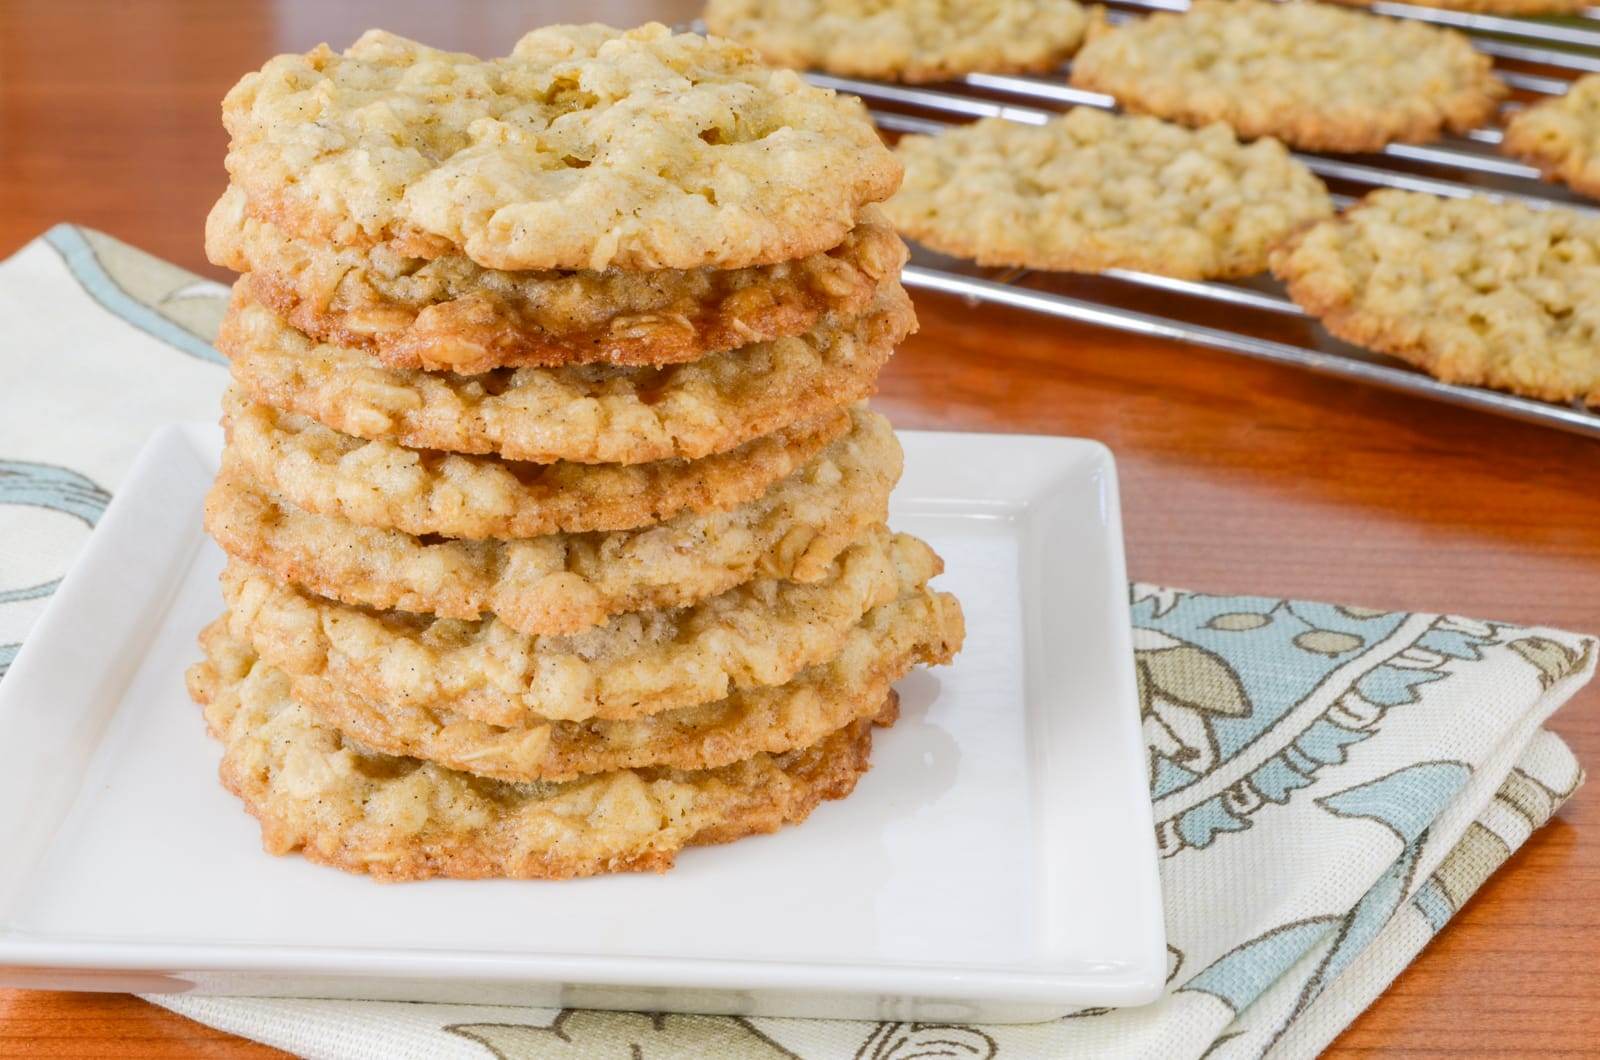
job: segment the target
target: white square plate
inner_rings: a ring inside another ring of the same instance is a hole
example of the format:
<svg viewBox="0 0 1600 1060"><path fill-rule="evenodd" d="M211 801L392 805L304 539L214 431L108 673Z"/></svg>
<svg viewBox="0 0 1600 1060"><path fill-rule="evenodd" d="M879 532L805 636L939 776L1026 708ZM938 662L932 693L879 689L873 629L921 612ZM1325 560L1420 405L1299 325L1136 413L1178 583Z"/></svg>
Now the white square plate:
<svg viewBox="0 0 1600 1060"><path fill-rule="evenodd" d="M1083 1006L1143 1004L1158 995L1165 973L1164 929L1132 657L1115 472L1109 452L1093 442L1054 438L905 432L906 472L893 504L894 525L926 538L948 561L940 583L963 600L969 636L957 663L902 681L902 720L875 740L872 768L849 799L821 806L802 827L683 854L673 872L561 882L449 881L388 885L260 851L256 825L214 779L218 755L182 685L199 629L221 609L215 581L223 556L200 532L200 511L221 443L215 427L179 425L152 439L0 686L0 984L35 987L422 1000L936 1021L1019 1021L1051 1018Z"/></svg>

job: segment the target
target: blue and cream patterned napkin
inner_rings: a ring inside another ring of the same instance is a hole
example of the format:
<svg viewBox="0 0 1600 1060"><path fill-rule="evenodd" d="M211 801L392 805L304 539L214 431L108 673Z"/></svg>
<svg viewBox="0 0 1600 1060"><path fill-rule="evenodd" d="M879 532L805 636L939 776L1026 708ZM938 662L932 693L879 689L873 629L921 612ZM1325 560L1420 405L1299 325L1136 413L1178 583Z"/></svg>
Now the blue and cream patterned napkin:
<svg viewBox="0 0 1600 1060"><path fill-rule="evenodd" d="M1134 586L1131 605L1169 932L1169 989L1160 1002L1138 1009L1084 1011L1060 1021L1018 1027L679 1016L347 1001L154 997L150 1000L211 1025L312 1057L780 1057L909 1060L914 1057L1312 1057L1381 992L1485 880L1573 793L1583 777L1569 750L1542 722L1595 673L1596 641L1576 634L1447 616ZM0 672L5 667L148 434L169 420L213 418L226 373L210 342L224 307L225 289L95 232L61 225L0 265L0 591Z"/></svg>

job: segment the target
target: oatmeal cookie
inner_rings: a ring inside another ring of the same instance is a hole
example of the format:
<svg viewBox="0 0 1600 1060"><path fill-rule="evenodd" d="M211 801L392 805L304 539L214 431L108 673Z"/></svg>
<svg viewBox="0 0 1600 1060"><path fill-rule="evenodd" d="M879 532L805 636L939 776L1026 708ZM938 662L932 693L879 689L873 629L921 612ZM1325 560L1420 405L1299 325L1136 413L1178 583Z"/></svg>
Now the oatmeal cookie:
<svg viewBox="0 0 1600 1060"><path fill-rule="evenodd" d="M291 697L288 677L234 645L214 645L211 657L191 667L186 679L192 697L202 705L209 730L223 743L220 778L260 823L264 849L277 856L299 851L309 860L391 881L444 877L568 878L609 872L668 869L684 846L731 841L803 820L821 800L845 797L868 766L872 721L855 721L803 749L780 755L761 754L715 770L632 769L594 775L564 783L509 783L493 781L414 759L376 753L345 737ZM891 695L876 721L893 722L896 704Z"/></svg>
<svg viewBox="0 0 1600 1060"><path fill-rule="evenodd" d="M632 529L685 514L728 510L753 500L812 459L850 428L848 409L833 409L816 424L803 424L755 439L736 449L699 460L667 460L637 465L537 464L405 448L388 442L367 441L336 432L308 418L248 402L232 389L224 397L223 469L284 497L302 510L341 517L362 526L463 538L524 538L559 532L572 533Z"/></svg>
<svg viewBox="0 0 1600 1060"><path fill-rule="evenodd" d="M1590 74L1573 82L1564 96L1548 98L1513 115L1507 124L1502 145L1503 152L1537 166L1549 179L1560 180L1586 195L1600 197L1600 74Z"/></svg>
<svg viewBox="0 0 1600 1060"><path fill-rule="evenodd" d="M916 82L947 80L970 72L1035 73L1052 71L1076 50L1083 39L1087 23L1086 10L1075 0L708 0L704 15L708 30L749 44L775 65L823 70L840 76Z"/></svg>
<svg viewBox="0 0 1600 1060"><path fill-rule="evenodd" d="M306 593L235 560L221 576L230 634L292 677L319 677L363 700L404 709L428 709L503 727L542 720L626 719L717 701L736 689L782 684L803 669L831 658L867 611L921 585L940 571L938 556L917 539L878 528L839 555L823 578L810 584L760 578L684 608L619 615L593 628L571 636L527 636L491 619L473 622L351 607Z"/></svg>
<svg viewBox="0 0 1600 1060"><path fill-rule="evenodd" d="M805 335L759 343L680 366L624 368L600 365L510 369L474 376L384 368L360 352L312 342L252 298L242 283L219 334L218 347L230 356L235 382L256 401L312 418L344 434L418 448L497 455L512 461L638 464L673 459L697 459L729 450L794 424L814 421L839 406L871 395L880 369L916 322L906 291L896 282L881 290L864 316L848 321L827 320Z"/></svg>
<svg viewBox="0 0 1600 1060"><path fill-rule="evenodd" d="M498 368L588 364L645 365L679 363L746 345L805 333L826 318L842 321L865 311L880 288L895 281L905 260L905 247L876 208L868 208L840 245L804 258L742 270L511 272L484 269L458 253L427 260L406 256L387 244L355 249L292 236L247 214L242 192L230 187L207 219L207 253L214 263L242 273L253 295L311 338L368 353L389 367L479 374Z"/></svg>
<svg viewBox="0 0 1600 1060"><path fill-rule="evenodd" d="M1040 127L989 118L933 136L903 136L896 149L906 168L906 181L886 209L899 230L935 250L976 260L981 265L1084 271L1125 268L1185 278L1240 277L1265 271L1269 248L1302 224L1333 213L1326 187L1277 141L1266 137L1244 146L1221 122L1194 131L1150 117L1115 115L1081 106Z"/></svg>
<svg viewBox="0 0 1600 1060"><path fill-rule="evenodd" d="M223 101L223 119L231 139L225 165L255 215L295 234L354 247L390 242L408 256L433 257L457 249L479 265L499 270L741 268L805 257L841 243L863 205L892 195L901 173L857 100L807 85L795 72L767 69L742 45L650 25L624 32L597 25L545 27L526 35L507 58L489 60L436 50L385 32L371 30L340 55L323 45L303 55L280 55L241 80Z"/></svg>
<svg viewBox="0 0 1600 1060"><path fill-rule="evenodd" d="M498 727L423 703L370 702L324 676L290 676L291 695L343 734L374 750L424 759L454 769L507 781L564 781L586 774L646 766L692 769L716 768L762 753L782 753L812 744L832 731L877 712L894 682L916 665L949 662L963 636L960 608L950 596L918 587L871 609L842 641L839 651L827 660L799 671L784 684L736 689L722 700L637 718L613 720L553 721L537 719ZM208 637L223 634L219 625Z"/></svg>
<svg viewBox="0 0 1600 1060"><path fill-rule="evenodd" d="M1600 405L1600 220L1561 208L1535 209L1516 202L1449 198L1385 189L1371 194L1334 220L1319 222L1273 253L1272 270L1286 282L1291 297L1336 336L1366 348L1397 356L1448 382L1493 387L1549 401L1581 400Z"/></svg>
<svg viewBox="0 0 1600 1060"><path fill-rule="evenodd" d="M852 431L759 498L729 511L684 514L664 523L635 530L552 535L509 541L426 540L398 531L362 527L339 518L308 513L227 473L219 477L206 502L206 528L227 553L319 594L345 603L471 620L490 615L524 634L571 634L587 629L618 613L684 606L761 576L811 583L823 577L840 551L887 517L887 498L901 472L902 454L887 420L864 409L856 409Z"/></svg>
<svg viewBox="0 0 1600 1060"><path fill-rule="evenodd" d="M1413 5L1480 14L1520 17L1543 15L1579 14L1592 5L1591 0L1404 0ZM1333 0L1353 6L1370 6L1373 0Z"/></svg>
<svg viewBox="0 0 1600 1060"><path fill-rule="evenodd" d="M1186 13L1158 13L1093 36L1074 60L1070 81L1078 87L1111 94L1123 108L1193 125L1225 121L1245 140L1271 135L1300 148L1340 152L1375 151L1392 141L1427 143L1449 132L1464 132L1492 118L1508 89L1491 71L1491 57L1474 50L1466 36L1451 30L1305 0L1196 0Z"/></svg>

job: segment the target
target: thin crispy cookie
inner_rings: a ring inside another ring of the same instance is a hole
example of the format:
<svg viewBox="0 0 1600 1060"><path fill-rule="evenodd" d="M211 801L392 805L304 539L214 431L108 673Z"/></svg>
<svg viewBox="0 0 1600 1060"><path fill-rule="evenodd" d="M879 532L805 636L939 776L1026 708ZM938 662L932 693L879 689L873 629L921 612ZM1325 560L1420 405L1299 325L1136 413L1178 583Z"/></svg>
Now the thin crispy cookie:
<svg viewBox="0 0 1600 1060"><path fill-rule="evenodd" d="M485 270L458 253L427 260L407 256L387 243L367 248L335 246L319 240L296 238L248 215L242 191L230 187L207 218L207 253L214 263L244 273L252 294L302 332L318 340L367 352L389 367L477 374L498 368L584 364L643 365L677 363L755 343L805 333L827 317L842 320L865 311L880 288L895 281L905 260L904 246L875 208L869 208L839 246L801 259L737 270L524 272Z"/></svg>
<svg viewBox="0 0 1600 1060"><path fill-rule="evenodd" d="M708 457L795 424L815 421L840 405L871 396L881 367L917 322L908 297L897 281L882 289L862 317L825 321L808 334L760 343L679 366L623 368L600 365L510 369L475 376L385 368L358 351L312 342L253 299L241 280L217 343L231 359L235 382L256 401L310 417L344 434L407 446L538 462L635 463Z"/></svg>
<svg viewBox="0 0 1600 1060"><path fill-rule="evenodd" d="M1406 0L1406 2L1419 6L1482 14L1506 15L1515 17L1545 15L1578 14L1592 5L1591 0ZM1370 6L1375 0L1333 0L1351 6Z"/></svg>
<svg viewBox="0 0 1600 1060"><path fill-rule="evenodd" d="M1055 69L1080 46L1088 23L1084 7L1072 0L740 0L709 0L704 15L708 30L748 44L774 65L822 70L841 76L919 82L946 80L967 73L1041 73Z"/></svg>
<svg viewBox="0 0 1600 1060"><path fill-rule="evenodd" d="M522 635L491 619L473 622L355 608L308 594L235 560L221 577L230 634L292 677L320 677L362 699L403 709L424 709L500 726L527 724L530 720L628 719L718 701L735 689L780 684L832 655L866 612L938 574L939 558L917 539L876 529L840 555L822 580L807 584L760 578L685 608L621 615L583 633L562 637Z"/></svg>
<svg viewBox="0 0 1600 1060"><path fill-rule="evenodd" d="M694 461L668 460L645 464L535 464L409 448L350 437L307 418L246 401L232 388L224 396L222 469L285 497L298 508L375 528L470 539L534 537L557 532L574 533L631 529L667 520L686 512L726 511L755 499L809 461L850 428L848 409L832 409L821 421L785 429L721 454Z"/></svg>
<svg viewBox="0 0 1600 1060"><path fill-rule="evenodd" d="M1549 98L1514 114L1507 125L1502 143L1502 151L1537 166L1550 179L1562 181L1586 195L1600 197L1600 74L1590 74L1574 82L1565 95Z"/></svg>
<svg viewBox="0 0 1600 1060"><path fill-rule="evenodd" d="M887 498L902 470L901 450L886 419L858 408L853 431L757 499L728 511L681 515L665 523L636 530L554 535L511 541L426 540L398 531L361 527L340 518L304 512L230 474L221 475L206 500L205 526L227 553L326 597L379 609L398 609L469 621L491 615L524 634L572 634L593 626L617 613L685 606L760 576L812 583L823 577L840 551L887 516Z"/></svg>
<svg viewBox="0 0 1600 1060"><path fill-rule="evenodd" d="M861 206L892 195L901 174L858 100L809 86L794 72L765 69L744 46L651 25L624 32L597 25L547 27L527 34L506 59L487 60L436 50L382 31L369 31L341 56L323 45L303 55L281 55L242 79L223 100L223 121L232 137L225 165L255 215L298 235L355 247L393 241L411 256L433 257L456 248L483 267L503 270L744 268L804 257L837 245L854 225Z"/></svg>
<svg viewBox="0 0 1600 1060"><path fill-rule="evenodd" d="M1600 405L1600 221L1573 211L1477 198L1444 198L1394 190L1375 191L1336 219L1315 224L1273 254L1272 270L1287 283L1291 297L1341 339L1407 360L1446 382L1488 386L1551 401L1583 400Z"/></svg>
<svg viewBox="0 0 1600 1060"><path fill-rule="evenodd" d="M948 596L919 587L875 607L846 636L834 657L800 671L784 684L737 689L715 702L627 720L535 721L500 727L461 717L447 708L366 700L323 676L290 676L291 695L345 735L376 751L425 759L450 768L508 781L565 781L587 774L650 766L690 769L718 768L760 753L779 754L809 745L841 727L876 714L894 682L916 665L948 662L964 635L959 605ZM220 622L202 637L204 643L221 636L238 645L248 643L228 636Z"/></svg>
<svg viewBox="0 0 1600 1060"><path fill-rule="evenodd" d="M1491 72L1491 58L1475 50L1465 36L1450 30L1304 0L1196 0L1186 13L1157 13L1093 37L1073 61L1072 85L1111 94L1123 108L1197 126L1223 120L1245 139L1272 136L1306 149L1348 152L1374 151L1391 142L1429 142L1448 132L1464 132L1492 118L1507 89Z"/></svg>
<svg viewBox="0 0 1600 1060"><path fill-rule="evenodd" d="M872 721L855 721L807 748L782 755L759 755L720 769L688 772L663 768L621 770L560 784L495 782L413 759L375 753L344 736L291 698L288 678L243 650L225 648L191 668L186 678L191 696L203 706L208 728L223 744L220 778L260 823L264 849L277 856L299 851L309 860L390 881L445 877L569 878L611 872L668 869L684 846L725 842L803 820L820 801L847 796L868 766ZM888 725L896 714L892 695L876 721Z"/></svg>
<svg viewBox="0 0 1600 1060"><path fill-rule="evenodd" d="M885 209L898 228L931 248L987 265L1082 271L1127 268L1185 278L1249 276L1265 270L1269 249L1300 225L1332 214L1327 188L1277 141L1266 137L1245 146L1220 122L1195 131L1148 117L1117 116L1082 106L1039 127L990 118L933 136L903 136L896 149L906 168L906 182Z"/></svg>

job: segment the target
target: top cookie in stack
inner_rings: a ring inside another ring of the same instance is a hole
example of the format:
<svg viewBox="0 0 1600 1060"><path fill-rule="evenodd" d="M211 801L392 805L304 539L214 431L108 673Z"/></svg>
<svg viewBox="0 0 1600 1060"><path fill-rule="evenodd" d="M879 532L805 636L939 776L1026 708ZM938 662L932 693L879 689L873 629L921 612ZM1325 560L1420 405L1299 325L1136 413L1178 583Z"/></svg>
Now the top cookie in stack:
<svg viewBox="0 0 1600 1060"><path fill-rule="evenodd" d="M225 98L231 184L206 224L211 260L242 273L218 343L233 364L223 468L207 505L207 526L231 557L223 582L228 613L208 630L189 684L225 746L223 778L262 822L267 847L394 879L435 875L545 877L668 866L678 848L772 829L849 790L865 766L871 721L893 720L891 683L915 663L947 661L963 636L959 605L925 585L941 565L926 545L882 526L901 456L887 423L860 403L915 318L898 278L906 249L871 204L893 194L901 173L856 102L758 65L744 47L660 27L555 26L528 34L505 59L482 60L371 31L345 52L279 56Z"/></svg>

